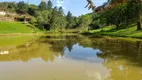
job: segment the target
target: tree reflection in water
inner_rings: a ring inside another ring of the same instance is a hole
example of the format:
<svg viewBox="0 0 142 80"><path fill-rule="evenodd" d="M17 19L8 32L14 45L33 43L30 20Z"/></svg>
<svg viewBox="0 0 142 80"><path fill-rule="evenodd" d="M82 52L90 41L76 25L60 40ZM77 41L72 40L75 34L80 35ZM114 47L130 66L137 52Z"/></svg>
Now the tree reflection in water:
<svg viewBox="0 0 142 80"><path fill-rule="evenodd" d="M107 68L110 74L111 75L104 79L109 80L138 80L142 79L142 64L142 54L141 41L133 40L135 41L128 41L123 39L113 38L91 38L85 37L78 35L68 36L63 35L65 36L47 36L43 37L38 41L28 46L23 45L17 46L16 47L11 49L6 47L7 51L9 51L9 54L1 55L0 56L0 61L18 61L22 60L23 62L27 62L32 59L35 58L42 58L44 61L49 62L49 61L54 62L55 59L59 57L63 57L75 60L87 61L90 63L98 63L96 62L103 64L103 66ZM2 51L1 48L0 51Z"/></svg>

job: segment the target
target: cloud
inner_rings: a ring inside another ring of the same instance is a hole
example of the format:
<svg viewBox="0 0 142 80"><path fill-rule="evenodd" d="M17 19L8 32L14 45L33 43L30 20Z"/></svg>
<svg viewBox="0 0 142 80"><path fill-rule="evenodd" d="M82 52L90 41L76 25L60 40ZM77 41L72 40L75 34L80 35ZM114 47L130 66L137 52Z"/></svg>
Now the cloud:
<svg viewBox="0 0 142 80"><path fill-rule="evenodd" d="M57 7L63 7L64 3L64 0L56 0Z"/></svg>

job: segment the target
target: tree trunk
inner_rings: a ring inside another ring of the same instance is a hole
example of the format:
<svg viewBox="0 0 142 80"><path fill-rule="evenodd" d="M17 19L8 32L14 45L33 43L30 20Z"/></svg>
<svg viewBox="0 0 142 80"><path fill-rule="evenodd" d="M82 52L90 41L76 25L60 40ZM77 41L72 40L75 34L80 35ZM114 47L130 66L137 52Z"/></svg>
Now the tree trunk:
<svg viewBox="0 0 142 80"><path fill-rule="evenodd" d="M138 0L138 19L137 26L137 30L142 30L142 26L141 15L141 2L142 1Z"/></svg>
<svg viewBox="0 0 142 80"><path fill-rule="evenodd" d="M137 24L137 30L142 30L142 26L141 15L140 10L139 13L138 17L139 17Z"/></svg>
<svg viewBox="0 0 142 80"><path fill-rule="evenodd" d="M141 21L140 19L137 23L137 30L142 30L142 26L141 28L142 24L141 26Z"/></svg>
<svg viewBox="0 0 142 80"><path fill-rule="evenodd" d="M119 24L116 24L116 28L118 31L119 27Z"/></svg>
<svg viewBox="0 0 142 80"><path fill-rule="evenodd" d="M119 27L117 24L117 29L118 31Z"/></svg>

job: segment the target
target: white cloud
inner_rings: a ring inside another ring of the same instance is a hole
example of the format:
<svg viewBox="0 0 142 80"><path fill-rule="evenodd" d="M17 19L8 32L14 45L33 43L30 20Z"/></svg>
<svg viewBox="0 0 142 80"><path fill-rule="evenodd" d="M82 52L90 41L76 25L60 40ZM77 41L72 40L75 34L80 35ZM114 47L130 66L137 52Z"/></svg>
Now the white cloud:
<svg viewBox="0 0 142 80"><path fill-rule="evenodd" d="M64 3L64 0L56 0L57 7L63 7Z"/></svg>

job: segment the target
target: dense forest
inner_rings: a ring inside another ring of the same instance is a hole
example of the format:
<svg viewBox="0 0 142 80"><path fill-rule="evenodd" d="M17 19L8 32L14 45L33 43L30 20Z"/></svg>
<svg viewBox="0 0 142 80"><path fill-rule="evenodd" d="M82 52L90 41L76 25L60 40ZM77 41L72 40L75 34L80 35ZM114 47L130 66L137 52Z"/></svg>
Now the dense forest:
<svg viewBox="0 0 142 80"><path fill-rule="evenodd" d="M46 3L47 2L41 2L39 5L29 4L22 1L18 3L12 2L1 2L0 5L0 10L9 12L13 13L14 12L21 15L28 15L32 16L32 18L29 22L29 23L34 25L43 30L58 31L60 30L73 29L85 31L97 29L102 28L108 26L115 26L115 29L118 30L120 29L129 27L133 25L137 25L137 30L141 30L141 9L141 2L138 1L140 0L128 0L130 1L124 0L110 0L102 5L96 8L95 8L94 12L76 17L77 16L73 16L71 12L69 10L66 16L62 7L53 7L53 5L51 1L50 0ZM91 8L90 5L89 8ZM94 7L93 8L94 10Z"/></svg>

